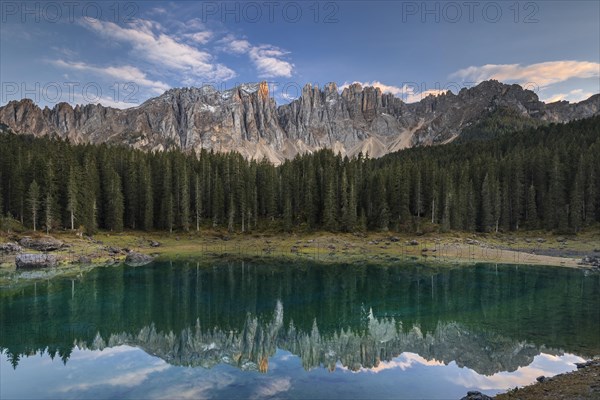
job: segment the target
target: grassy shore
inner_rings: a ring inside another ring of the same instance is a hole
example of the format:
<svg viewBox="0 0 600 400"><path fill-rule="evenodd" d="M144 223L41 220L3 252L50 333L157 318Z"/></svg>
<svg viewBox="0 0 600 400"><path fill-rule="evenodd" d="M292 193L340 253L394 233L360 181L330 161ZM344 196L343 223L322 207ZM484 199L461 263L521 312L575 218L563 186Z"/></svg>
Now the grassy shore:
<svg viewBox="0 0 600 400"><path fill-rule="evenodd" d="M275 258L301 260L308 259L323 262L394 262L408 258L426 262L457 264L480 262L490 262L508 264L528 264L579 267L578 263L584 255L591 254L600 249L600 230L594 229L574 236L556 236L541 232L526 232L515 234L474 234L458 233L417 235L388 233L359 233L349 234L321 232L296 234L264 233L231 234L225 231L205 230L200 232L176 233L128 231L119 233L101 232L90 238L80 236L73 232L52 232L52 236L64 242L68 247L52 253L59 257L62 265L74 264L83 259L97 265L124 259L126 250L131 250L155 256L160 259L213 258ZM25 232L17 234L0 234L0 243L18 239L24 236L44 236L39 233ZM0 260L3 270L14 268L14 257L4 256Z"/></svg>

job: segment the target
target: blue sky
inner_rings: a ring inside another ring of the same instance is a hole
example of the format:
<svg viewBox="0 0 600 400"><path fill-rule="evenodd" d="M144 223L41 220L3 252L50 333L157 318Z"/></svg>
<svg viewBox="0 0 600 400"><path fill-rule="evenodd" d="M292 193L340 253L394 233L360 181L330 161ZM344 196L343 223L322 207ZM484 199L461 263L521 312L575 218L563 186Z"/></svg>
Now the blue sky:
<svg viewBox="0 0 600 400"><path fill-rule="evenodd" d="M17 2L0 2L0 104L26 97L49 107L61 101L72 103L100 103L121 108L134 106L171 88L211 84L220 89L229 89L242 82L268 81L278 104L294 98L305 83L321 85L334 80L340 87L353 82L375 85L410 102L417 101L424 95L471 86L482 80L493 78L508 83L519 83L533 90L545 101L559 100L580 101L600 91L600 1L537 1L533 2L477 1L468 2L356 1L309 2L295 1L220 2L213 1L185 2L142 1L138 2Z"/></svg>

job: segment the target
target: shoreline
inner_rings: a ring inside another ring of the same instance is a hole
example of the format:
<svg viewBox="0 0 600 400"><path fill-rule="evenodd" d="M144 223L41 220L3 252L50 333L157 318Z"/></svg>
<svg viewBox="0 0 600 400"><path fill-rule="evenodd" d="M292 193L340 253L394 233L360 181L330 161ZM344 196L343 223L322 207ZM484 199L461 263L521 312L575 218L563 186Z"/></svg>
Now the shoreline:
<svg viewBox="0 0 600 400"><path fill-rule="evenodd" d="M518 235L492 234L471 234L459 233L416 235L385 233L330 233L326 232L277 234L261 233L232 234L216 230L206 230L201 232L173 233L131 231L118 233L100 232L92 238L79 236L74 232L53 232L50 236L61 241L64 247L52 252L59 260L59 271L74 265L102 265L122 262L129 250L152 256L157 260L194 259L233 259L308 260L329 263L350 263L354 262L395 263L404 259L425 263L448 265L486 263L525 265L539 265L586 269L592 268L581 264L581 256L599 254L600 232L592 231L576 236L557 236L536 232L525 232ZM39 233L30 232L19 234L0 234L0 243L14 242L24 237L46 237ZM14 271L14 255L0 255L0 272ZM23 252L40 253L23 248Z"/></svg>
<svg viewBox="0 0 600 400"><path fill-rule="evenodd" d="M538 377L536 382L526 386L512 389L494 396L493 399L498 400L511 400L509 399L531 400L546 399L544 400L567 399L596 399L600 398L600 359L595 359L585 363L577 364L577 369L572 371L548 377Z"/></svg>

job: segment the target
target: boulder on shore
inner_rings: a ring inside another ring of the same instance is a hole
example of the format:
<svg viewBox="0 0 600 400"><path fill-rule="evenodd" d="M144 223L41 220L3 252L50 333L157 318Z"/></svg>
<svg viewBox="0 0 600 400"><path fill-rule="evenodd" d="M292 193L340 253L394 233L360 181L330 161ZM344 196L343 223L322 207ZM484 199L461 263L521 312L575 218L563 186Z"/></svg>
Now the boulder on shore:
<svg viewBox="0 0 600 400"><path fill-rule="evenodd" d="M47 254L32 254L26 253L17 255L15 260L17 269L34 269L54 267L57 265L57 260L56 256Z"/></svg>
<svg viewBox="0 0 600 400"><path fill-rule="evenodd" d="M151 256L136 252L132 251L130 251L127 255L124 263L130 266L140 266L145 265L153 261L153 257Z"/></svg>
<svg viewBox="0 0 600 400"><path fill-rule="evenodd" d="M478 391L469 391L466 396L461 399L462 400L492 400L492 398Z"/></svg>
<svg viewBox="0 0 600 400"><path fill-rule="evenodd" d="M586 256L582 258L580 264L584 265L588 265L596 268L600 268L600 256L590 255L591 256Z"/></svg>
<svg viewBox="0 0 600 400"><path fill-rule="evenodd" d="M54 251L59 249L63 247L63 242L59 240L52 237L46 236L48 237L33 238L29 237L25 237L20 240L19 244L23 247L39 251Z"/></svg>
<svg viewBox="0 0 600 400"><path fill-rule="evenodd" d="M18 243L8 242L9 243L4 243L0 244L0 254L12 254L19 253L22 251L22 247L17 244Z"/></svg>

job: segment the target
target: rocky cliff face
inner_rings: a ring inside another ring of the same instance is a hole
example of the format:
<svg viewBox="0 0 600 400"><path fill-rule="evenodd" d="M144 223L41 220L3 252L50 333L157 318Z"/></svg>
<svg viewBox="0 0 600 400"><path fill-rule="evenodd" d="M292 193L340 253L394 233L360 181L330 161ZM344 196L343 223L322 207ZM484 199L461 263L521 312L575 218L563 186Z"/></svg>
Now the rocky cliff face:
<svg viewBox="0 0 600 400"><path fill-rule="evenodd" d="M0 108L0 122L15 132L68 138L75 143L119 143L147 150L181 149L187 151L197 151L203 148L218 151L238 151L247 158L260 159L264 157L276 163L300 153L325 148L330 148L345 155L353 156L361 152L376 157L408 147L449 142L460 136L462 130L477 123L482 116L504 108L515 111L521 116L541 121L564 122L600 114L600 94L579 103L558 102L549 104L540 102L536 94L517 85L508 85L495 81L486 81L473 88L463 89L456 95L450 92L436 97L430 96L416 103L407 104L390 94L384 94L377 88L352 85L340 91L334 82L321 89L307 84L298 99L278 107L270 96L267 83L247 84L220 93L211 87L173 89L134 108L119 110L99 105L73 106L61 102L51 109L41 109L30 100L13 101Z"/></svg>

